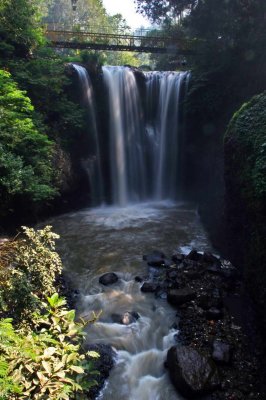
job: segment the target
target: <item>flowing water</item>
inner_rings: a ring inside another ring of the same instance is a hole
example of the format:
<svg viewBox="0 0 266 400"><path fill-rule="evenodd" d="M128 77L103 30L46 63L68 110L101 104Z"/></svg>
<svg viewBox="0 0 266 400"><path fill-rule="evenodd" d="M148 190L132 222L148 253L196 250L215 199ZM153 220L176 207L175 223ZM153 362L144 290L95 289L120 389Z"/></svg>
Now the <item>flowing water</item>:
<svg viewBox="0 0 266 400"><path fill-rule="evenodd" d="M104 388L99 396L101 400L171 400L183 399L176 392L170 382L164 366L167 350L176 343L177 330L171 327L176 320L176 310L169 305L165 299L155 298L154 294L145 294L140 291L141 284L134 280L135 276L147 277L150 272L141 257L154 249L160 249L170 256L174 250L187 252L193 247L203 250L212 250L194 207L188 204L176 203L165 201L134 204L123 207L112 206L87 209L57 217L48 221L61 236L58 247L63 259L65 269L74 287L80 291L78 303L78 314L88 319L92 312L102 311L100 318L95 324L88 326L86 340L90 343L104 343L112 345L116 351L116 363ZM112 322L112 314L122 314L128 311L137 312L141 317L131 325L126 326ZM99 284L99 276L110 271L117 273L119 281L109 287Z"/></svg>

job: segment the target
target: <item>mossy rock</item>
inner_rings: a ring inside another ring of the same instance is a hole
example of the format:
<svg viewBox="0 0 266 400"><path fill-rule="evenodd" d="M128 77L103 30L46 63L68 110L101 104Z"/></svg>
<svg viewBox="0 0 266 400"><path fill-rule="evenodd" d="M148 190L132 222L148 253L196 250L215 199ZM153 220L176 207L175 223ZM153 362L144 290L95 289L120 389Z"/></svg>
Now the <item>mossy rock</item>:
<svg viewBox="0 0 266 400"><path fill-rule="evenodd" d="M242 267L245 279L260 313L263 323L266 328L266 267L265 263L266 219L266 92L252 98L250 102L244 104L234 115L228 127L224 140L226 200L226 210L229 242L231 247L230 252L235 263Z"/></svg>

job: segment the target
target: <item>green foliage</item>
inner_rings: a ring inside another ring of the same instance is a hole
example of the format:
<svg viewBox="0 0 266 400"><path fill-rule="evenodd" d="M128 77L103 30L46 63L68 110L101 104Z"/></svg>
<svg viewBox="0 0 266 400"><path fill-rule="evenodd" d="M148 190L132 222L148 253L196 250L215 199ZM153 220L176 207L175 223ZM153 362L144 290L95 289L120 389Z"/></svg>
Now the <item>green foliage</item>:
<svg viewBox="0 0 266 400"><path fill-rule="evenodd" d="M53 153L52 144L48 139L46 135L37 130L34 120L34 110L30 100L23 91L19 90L16 84L9 73L0 69L0 169L1 173L0 184L0 199L2 206L7 203L12 201L16 195L24 194L29 201L36 202L46 200L55 196L56 190L52 186L52 173L51 162Z"/></svg>
<svg viewBox="0 0 266 400"><path fill-rule="evenodd" d="M75 311L66 308L66 300L55 292L55 280L61 272L61 261L55 250L55 239L59 237L51 231L51 227L47 226L42 230L35 231L30 228L23 227L24 235L13 241L8 241L0 246L0 299L1 307L0 332L0 400L42 400L46 399L53 400L87 399L90 388L98 383L93 379L98 373L94 368L93 359L98 358L98 353L92 351L86 352L81 348L84 336L83 327L92 321L75 322ZM7 314L14 319L6 318Z"/></svg>
<svg viewBox="0 0 266 400"><path fill-rule="evenodd" d="M230 146L232 142L237 143L238 147L237 152L231 155L235 167L234 174L237 178L238 183L241 187L241 192L247 199L251 207L254 202L263 201L266 195L266 111L266 93L254 97L250 102L243 105L238 112L235 113L230 123L225 136L225 146Z"/></svg>
<svg viewBox="0 0 266 400"><path fill-rule="evenodd" d="M50 226L46 226L43 230L34 230L30 228L23 227L24 236L17 241L8 242L0 248L0 263L1 267L0 272L1 279L0 288L0 301L2 310L17 321L29 321L31 318L31 312L34 307L40 307L40 300L45 298L53 293L55 289L55 280L57 276L61 274L62 264L59 256L55 251L55 240L59 236L52 232Z"/></svg>
<svg viewBox="0 0 266 400"><path fill-rule="evenodd" d="M49 298L47 303L43 304L47 311L43 316L36 315L34 322L35 330L24 334L14 330L10 319L1 319L0 324L0 348L1 352L0 367L0 388L2 399L29 399L40 400L46 398L53 400L76 398L77 399L86 399L91 386L97 384L92 377L99 373L94 370L92 359L100 356L95 352L82 353L81 345L84 334L82 330L84 325L75 321L75 311L64 308L65 300L56 293Z"/></svg>
<svg viewBox="0 0 266 400"><path fill-rule="evenodd" d="M26 57L31 49L44 42L42 33L42 29L39 22L44 11L44 6L45 2L42 0L1 0L0 11L0 36L1 40L0 53L3 56L8 58L14 54Z"/></svg>

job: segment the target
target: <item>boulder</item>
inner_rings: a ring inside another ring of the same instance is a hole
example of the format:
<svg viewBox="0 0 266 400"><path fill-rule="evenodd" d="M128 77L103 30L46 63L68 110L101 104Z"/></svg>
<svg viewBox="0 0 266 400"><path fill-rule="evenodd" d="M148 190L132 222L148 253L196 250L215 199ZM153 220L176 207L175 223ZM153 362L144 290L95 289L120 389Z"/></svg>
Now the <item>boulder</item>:
<svg viewBox="0 0 266 400"><path fill-rule="evenodd" d="M167 295L167 301L171 304L177 306L181 305L194 299L195 299L196 295L196 294L192 289L188 288L184 288L182 289L169 289Z"/></svg>
<svg viewBox="0 0 266 400"><path fill-rule="evenodd" d="M164 253L156 250L153 252L143 256L143 260L146 261L147 261L148 265L151 266L157 267L164 266L166 261Z"/></svg>
<svg viewBox="0 0 266 400"><path fill-rule="evenodd" d="M203 257L204 256L200 253L199 253L194 249L190 251L190 253L185 256L185 257L186 260L190 260L198 262L202 261Z"/></svg>
<svg viewBox="0 0 266 400"><path fill-rule="evenodd" d="M170 379L177 390L179 392L186 398L193 398L210 393L220 386L220 381L217 369L213 361L200 353L200 352L193 348L185 346L174 346L169 349L167 356L167 366L169 370Z"/></svg>
<svg viewBox="0 0 266 400"><path fill-rule="evenodd" d="M231 346L228 344L219 340L215 340L213 343L213 349L212 356L213 360L217 362L218 363L228 364L230 362L231 354Z"/></svg>
<svg viewBox="0 0 266 400"><path fill-rule="evenodd" d="M184 255L184 254L176 252L173 253L171 258L173 262L177 263L181 263L183 260L185 256Z"/></svg>
<svg viewBox="0 0 266 400"><path fill-rule="evenodd" d="M218 320L223 318L223 312L220 310L214 307L211 307L208 311L207 309L206 316L207 320Z"/></svg>
<svg viewBox="0 0 266 400"><path fill-rule="evenodd" d="M158 286L156 283L150 282L144 282L144 284L142 285L140 290L145 293L149 293L154 292L157 290Z"/></svg>
<svg viewBox="0 0 266 400"><path fill-rule="evenodd" d="M99 278L99 282L104 285L107 286L116 283L118 281L118 277L115 273L111 272L103 275Z"/></svg>
<svg viewBox="0 0 266 400"><path fill-rule="evenodd" d="M209 252L204 252L203 254L202 261L205 263L213 265L213 264L216 265L221 265L221 263L220 259L211 253Z"/></svg>
<svg viewBox="0 0 266 400"><path fill-rule="evenodd" d="M137 313L133 311L131 312L125 312L125 313L121 315L117 314L112 314L111 317L113 321L113 322L124 325L129 325L137 321L140 317L141 316Z"/></svg>

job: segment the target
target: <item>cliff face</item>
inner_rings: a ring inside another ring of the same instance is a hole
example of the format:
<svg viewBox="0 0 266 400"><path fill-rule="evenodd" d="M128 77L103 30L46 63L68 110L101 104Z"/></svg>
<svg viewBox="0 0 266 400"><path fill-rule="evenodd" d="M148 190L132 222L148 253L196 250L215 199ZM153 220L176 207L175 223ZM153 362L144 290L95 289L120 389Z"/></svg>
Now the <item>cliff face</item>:
<svg viewBox="0 0 266 400"><path fill-rule="evenodd" d="M226 193L225 195L226 219L228 246L231 259L243 272L247 285L256 304L263 324L266 329L266 268L265 257L266 235L266 92L252 98L250 102L243 105L233 117L226 132L224 142L225 180Z"/></svg>

